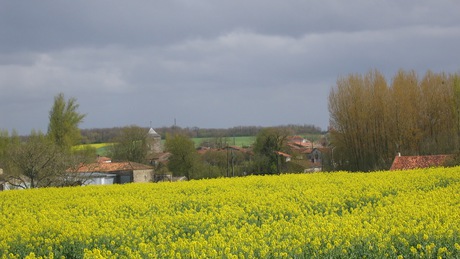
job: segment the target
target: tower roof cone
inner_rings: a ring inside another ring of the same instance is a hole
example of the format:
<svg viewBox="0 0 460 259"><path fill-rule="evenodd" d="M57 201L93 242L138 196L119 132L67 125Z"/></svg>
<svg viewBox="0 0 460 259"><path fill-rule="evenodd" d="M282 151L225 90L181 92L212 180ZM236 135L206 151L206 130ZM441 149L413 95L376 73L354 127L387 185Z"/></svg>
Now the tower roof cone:
<svg viewBox="0 0 460 259"><path fill-rule="evenodd" d="M148 133L149 135L156 136L161 136L152 128L151 127Z"/></svg>

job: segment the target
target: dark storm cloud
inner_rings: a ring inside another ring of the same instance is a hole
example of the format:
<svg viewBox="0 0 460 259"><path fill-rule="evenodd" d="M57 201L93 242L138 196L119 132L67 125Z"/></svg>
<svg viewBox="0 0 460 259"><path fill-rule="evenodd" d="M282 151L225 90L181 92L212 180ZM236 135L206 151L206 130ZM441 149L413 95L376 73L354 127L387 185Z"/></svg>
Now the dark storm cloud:
<svg viewBox="0 0 460 259"><path fill-rule="evenodd" d="M299 0L279 1L146 1L0 1L0 128L17 129L25 135L32 129L46 130L48 115L54 95L62 91L67 97L76 97L81 111L88 114L82 127L108 127L135 124L146 126L152 121L153 126L171 125L175 117L181 126L230 127L240 125L276 125L289 123L314 124L325 129L328 123L327 97L337 78L352 73L365 73L371 69L377 69L385 74L389 82L398 69L415 69L421 76L427 70L450 72L459 72L460 19L457 14L460 4L454 1L303 1Z"/></svg>
<svg viewBox="0 0 460 259"><path fill-rule="evenodd" d="M168 44L189 38L202 37L214 37L219 34L237 29L245 29L264 34L300 36L311 33L319 33L327 31L348 31L371 30L423 24L442 26L457 25L455 17L458 5L452 1L438 1L434 3L427 1L406 1L402 3L393 1L255 1L86 1L30 1L2 1L0 10L1 30L4 37L2 41L2 49L11 50L17 49L50 50L75 46L89 46L113 44L132 46L145 46L161 44ZM445 8L448 4L453 8Z"/></svg>

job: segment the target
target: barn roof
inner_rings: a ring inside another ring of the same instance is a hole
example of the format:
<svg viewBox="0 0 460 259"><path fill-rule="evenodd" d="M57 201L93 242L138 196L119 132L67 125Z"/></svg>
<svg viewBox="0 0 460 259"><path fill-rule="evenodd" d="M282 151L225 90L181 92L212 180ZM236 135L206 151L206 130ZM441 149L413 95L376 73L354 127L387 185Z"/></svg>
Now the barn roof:
<svg viewBox="0 0 460 259"><path fill-rule="evenodd" d="M426 168L430 167L443 166L446 161L451 155L428 155L426 156L396 156L390 169L391 170L403 170L421 168Z"/></svg>
<svg viewBox="0 0 460 259"><path fill-rule="evenodd" d="M82 166L78 169L78 172L107 172L124 171L145 170L149 170L154 168L151 166L146 165L134 162L111 162L109 163L96 163L86 164Z"/></svg>

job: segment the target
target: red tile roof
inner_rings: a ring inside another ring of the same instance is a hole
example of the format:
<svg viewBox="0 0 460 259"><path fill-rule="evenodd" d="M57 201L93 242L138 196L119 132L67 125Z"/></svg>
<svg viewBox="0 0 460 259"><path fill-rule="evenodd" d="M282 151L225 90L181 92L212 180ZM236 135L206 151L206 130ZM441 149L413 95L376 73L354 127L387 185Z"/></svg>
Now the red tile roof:
<svg viewBox="0 0 460 259"><path fill-rule="evenodd" d="M305 148L303 147L311 148L312 146L312 142L300 136L291 136L287 138L289 146L290 145L294 145Z"/></svg>
<svg viewBox="0 0 460 259"><path fill-rule="evenodd" d="M284 157L290 158L292 156L288 154L280 151L274 151L276 154Z"/></svg>
<svg viewBox="0 0 460 259"><path fill-rule="evenodd" d="M429 155L427 156L396 156L390 169L391 170L403 170L421 168L426 168L430 167L443 166L446 161L446 159L450 157L450 155Z"/></svg>
<svg viewBox="0 0 460 259"><path fill-rule="evenodd" d="M83 165L83 166L79 168L78 172L108 172L123 171L144 170L149 170L154 168L151 166L146 165L134 162L112 162L110 163L94 163Z"/></svg>

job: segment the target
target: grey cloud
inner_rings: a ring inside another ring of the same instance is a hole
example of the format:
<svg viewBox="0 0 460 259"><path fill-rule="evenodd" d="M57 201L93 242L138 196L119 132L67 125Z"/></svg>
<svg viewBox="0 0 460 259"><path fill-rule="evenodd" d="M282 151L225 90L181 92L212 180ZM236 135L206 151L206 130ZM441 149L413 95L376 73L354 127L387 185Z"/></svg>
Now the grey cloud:
<svg viewBox="0 0 460 259"><path fill-rule="evenodd" d="M326 129L328 123L327 96L337 77L353 73L365 73L371 69L379 69L390 79L398 69L414 69L422 75L427 69L448 72L458 72L460 33L459 3L450 0L432 1L367 1L363 0L343 1L305 1L299 0L277 1L215 1L211 0L189 1L183 0L161 1L50 1L1 1L0 7L0 128L17 129L26 135L32 128L46 130L48 110L56 93L62 92L69 97L77 97L82 112L88 114L82 127L108 127L134 124L147 125L151 120L155 126L171 125L175 117L182 126L217 127L228 127L240 125L275 125L287 123L311 123Z"/></svg>
<svg viewBox="0 0 460 259"><path fill-rule="evenodd" d="M13 1L3 2L3 6L0 10L0 30L5 37L1 44L2 49L13 50L17 48L43 51L58 48L99 45L114 43L130 46L143 46L167 44L198 36L211 37L237 29L246 29L265 34L300 36L306 33L333 31L349 31L371 29L378 29L425 23L441 25L449 25L456 21L458 3L446 0L442 1L406 1L402 4L398 1L323 1L319 2L295 0L291 1L127 1L45 1L35 2ZM445 7L453 4L452 8Z"/></svg>

